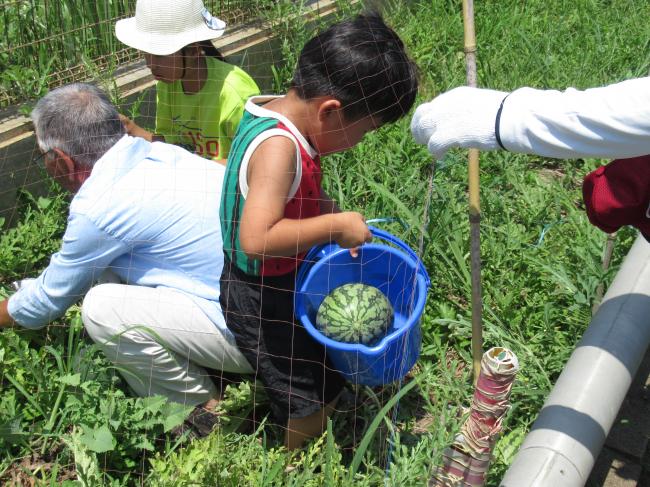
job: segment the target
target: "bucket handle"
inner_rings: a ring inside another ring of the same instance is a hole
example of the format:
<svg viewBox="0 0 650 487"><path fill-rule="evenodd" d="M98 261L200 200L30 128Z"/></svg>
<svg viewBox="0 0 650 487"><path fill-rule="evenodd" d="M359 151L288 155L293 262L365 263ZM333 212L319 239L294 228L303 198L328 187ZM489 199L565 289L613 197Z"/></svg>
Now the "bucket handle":
<svg viewBox="0 0 650 487"><path fill-rule="evenodd" d="M374 236L390 242L408 254L419 268L419 272L422 273L426 280L427 288L430 286L430 279L420 258L408 245L398 238L387 232L372 226L368 226Z"/></svg>
<svg viewBox="0 0 650 487"><path fill-rule="evenodd" d="M403 241L389 233L380 229L369 225L368 227L374 237L382 239L391 243L402 250L410 256L419 268L419 272L425 277L427 288L430 286L431 281L421 260L417 254L406 244ZM322 250L326 246L333 245L333 242L317 245L311 248L304 257L298 271L296 282L302 282L309 267L308 262L317 261L316 257Z"/></svg>

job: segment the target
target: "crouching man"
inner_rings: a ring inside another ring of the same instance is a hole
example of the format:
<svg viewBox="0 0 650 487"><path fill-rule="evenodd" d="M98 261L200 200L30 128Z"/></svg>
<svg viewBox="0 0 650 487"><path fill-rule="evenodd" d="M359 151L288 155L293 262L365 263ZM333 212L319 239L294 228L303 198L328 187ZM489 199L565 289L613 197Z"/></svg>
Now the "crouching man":
<svg viewBox="0 0 650 487"><path fill-rule="evenodd" d="M112 361L127 371L124 378L135 392L142 396L160 394L175 402L198 406L197 425L216 404L217 390L203 367L238 373L253 372L226 327L219 303L219 283L223 262L219 214L224 167L172 145L150 142L126 135L117 111L102 91L90 85L72 84L52 91L38 102L32 114L37 140L48 174L74 195L61 247L42 274L24 285L8 299L0 302L0 327L18 326L36 329L63 315L67 308L83 297L82 318L88 333ZM107 270L116 275L118 283L102 284L91 287Z"/></svg>

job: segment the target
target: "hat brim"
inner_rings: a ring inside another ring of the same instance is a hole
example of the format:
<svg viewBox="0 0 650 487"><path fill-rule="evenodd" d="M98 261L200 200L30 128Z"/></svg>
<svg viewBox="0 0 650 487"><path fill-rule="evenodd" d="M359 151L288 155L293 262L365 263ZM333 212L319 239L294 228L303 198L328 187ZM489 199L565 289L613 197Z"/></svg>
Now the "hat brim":
<svg viewBox="0 0 650 487"><path fill-rule="evenodd" d="M214 30L205 25L201 25L191 30L176 34L162 34L146 33L137 29L135 16L127 19L123 19L117 22L115 26L115 33L117 38L123 43L140 51L155 55L170 55L180 50L184 47L190 44L201 41L214 39L223 35L225 31L225 22L222 29Z"/></svg>

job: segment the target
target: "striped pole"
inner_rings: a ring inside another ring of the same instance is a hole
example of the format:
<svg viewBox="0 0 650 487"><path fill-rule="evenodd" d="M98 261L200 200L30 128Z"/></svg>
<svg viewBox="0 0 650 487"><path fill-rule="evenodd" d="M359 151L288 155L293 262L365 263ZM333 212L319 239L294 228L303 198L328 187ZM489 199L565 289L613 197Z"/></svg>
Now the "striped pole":
<svg viewBox="0 0 650 487"><path fill-rule="evenodd" d="M510 407L510 392L519 368L518 359L510 350L495 346L484 354L481 363L481 371L478 377L468 418L463 424L459 433L450 447L446 448L443 454L442 465L438 468L429 482L429 487L483 487L490 463L492 450L501 430L503 419Z"/></svg>

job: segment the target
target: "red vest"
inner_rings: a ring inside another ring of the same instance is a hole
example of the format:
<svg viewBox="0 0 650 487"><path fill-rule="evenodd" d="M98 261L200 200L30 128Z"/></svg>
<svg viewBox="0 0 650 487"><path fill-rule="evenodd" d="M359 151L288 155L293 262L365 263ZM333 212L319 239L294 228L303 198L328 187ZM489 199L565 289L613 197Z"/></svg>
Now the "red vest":
<svg viewBox="0 0 650 487"><path fill-rule="evenodd" d="M319 156L312 158L304 146L297 140L300 151L302 175L297 192L285 207L284 217L291 219L305 219L320 215L321 185L322 175ZM270 276L284 275L294 270L302 261L306 251L291 257L282 257L265 259L262 263L261 275ZM280 122L277 127L292 133L287 126Z"/></svg>

